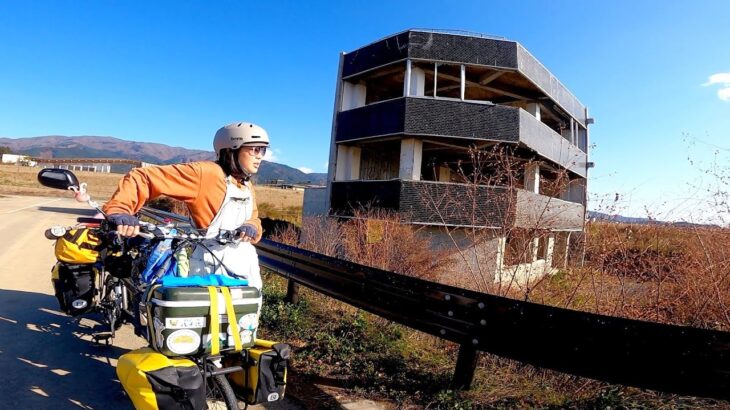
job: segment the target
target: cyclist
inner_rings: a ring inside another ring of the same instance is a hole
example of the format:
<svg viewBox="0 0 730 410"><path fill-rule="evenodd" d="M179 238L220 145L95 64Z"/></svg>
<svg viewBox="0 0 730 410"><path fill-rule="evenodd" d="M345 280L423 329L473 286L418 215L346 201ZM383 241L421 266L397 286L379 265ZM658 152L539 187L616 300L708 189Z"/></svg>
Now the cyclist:
<svg viewBox="0 0 730 410"><path fill-rule="evenodd" d="M117 190L103 208L109 220L117 225L118 232L123 236L136 236L140 229L138 219L134 216L147 201L162 195L182 201L186 204L196 228L205 230L207 240L203 243L209 252L199 245L190 257L190 275L227 274L247 278L250 286L257 287L260 291L262 285L256 251L252 244L260 240L262 233L251 177L258 169L269 145L268 133L261 127L247 122L239 122L224 126L216 132L213 143L217 158L217 162L205 161L133 169L120 180ZM237 229L242 232L240 241L224 243L215 240L221 230L231 231Z"/></svg>

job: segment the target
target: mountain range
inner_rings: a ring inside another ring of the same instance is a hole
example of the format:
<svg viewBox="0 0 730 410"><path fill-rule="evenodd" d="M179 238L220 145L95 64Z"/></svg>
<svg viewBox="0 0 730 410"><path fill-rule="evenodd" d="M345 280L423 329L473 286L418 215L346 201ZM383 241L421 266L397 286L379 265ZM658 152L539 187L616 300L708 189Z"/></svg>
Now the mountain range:
<svg viewBox="0 0 730 410"><path fill-rule="evenodd" d="M609 214L593 211L588 211L587 216L588 220L612 222L627 224L646 224L671 225L679 227L719 227L718 225L694 223L685 221L662 221L649 218L635 217L629 217L616 214Z"/></svg>
<svg viewBox="0 0 730 410"><path fill-rule="evenodd" d="M172 147L164 144L143 142L128 141L106 136L41 136L25 138L0 138L0 146L8 147L12 153L42 158L108 158L131 159L162 165L167 164L215 159L215 154L211 151L198 150L179 147ZM267 161L263 161L256 178L259 183L264 183L271 180L282 180L286 183L294 184L305 183L321 185L325 184L326 178L326 173L314 173L306 174L295 168L282 164Z"/></svg>

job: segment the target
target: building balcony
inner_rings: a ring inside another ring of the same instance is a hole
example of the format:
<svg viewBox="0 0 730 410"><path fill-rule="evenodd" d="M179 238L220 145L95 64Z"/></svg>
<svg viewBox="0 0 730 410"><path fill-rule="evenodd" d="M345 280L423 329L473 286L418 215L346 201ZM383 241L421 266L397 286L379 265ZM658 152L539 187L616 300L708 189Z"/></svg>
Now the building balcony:
<svg viewBox="0 0 730 410"><path fill-rule="evenodd" d="M587 154L535 117L520 108L474 102L457 101L424 97L402 97L337 113L337 124L335 136L335 143L345 143L374 138L384 138L392 136L430 138L450 138L509 143L522 145L536 152L544 158L585 178L587 174Z"/></svg>
<svg viewBox="0 0 730 410"><path fill-rule="evenodd" d="M381 209L395 212L404 223L438 226L502 228L516 227L571 231L583 229L584 207L580 204L561 200L519 189L510 189L503 187L424 181L415 181L395 179L386 181L351 181L333 182L331 189L331 212L336 215L349 217L354 215L354 211L359 208Z"/></svg>
<svg viewBox="0 0 730 410"><path fill-rule="evenodd" d="M526 49L517 42L488 36L450 33L431 30L409 30L382 39L366 46L345 54L342 64L342 75L344 79L351 78L409 59L415 61L435 61L486 67L514 74L520 83L529 82L529 89L538 89L585 127L589 123L585 106L542 64Z"/></svg>

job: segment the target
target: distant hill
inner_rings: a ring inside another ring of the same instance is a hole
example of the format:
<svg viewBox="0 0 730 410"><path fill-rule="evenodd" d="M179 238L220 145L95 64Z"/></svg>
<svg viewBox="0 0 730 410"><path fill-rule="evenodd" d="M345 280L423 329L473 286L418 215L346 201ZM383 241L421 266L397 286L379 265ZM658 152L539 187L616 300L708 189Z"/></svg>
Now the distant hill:
<svg viewBox="0 0 730 410"><path fill-rule="evenodd" d="M106 136L42 136L26 138L0 138L0 146L7 146L14 153L44 158L113 158L132 159L157 164L168 164L204 160L215 160L215 154L211 151L197 150L154 143L128 141ZM322 173L305 174L297 169L281 164L264 161L256 178L259 183L264 183L270 180L279 179L287 183L301 183L324 184L326 180L326 174Z"/></svg>
<svg viewBox="0 0 730 410"><path fill-rule="evenodd" d="M587 214L588 219L619 223L634 224L647 224L670 225L681 227L718 227L717 225L701 224L683 221L676 221L672 222L666 221L662 221L646 218L632 217L628 217L616 214L613 215L594 211L588 211Z"/></svg>

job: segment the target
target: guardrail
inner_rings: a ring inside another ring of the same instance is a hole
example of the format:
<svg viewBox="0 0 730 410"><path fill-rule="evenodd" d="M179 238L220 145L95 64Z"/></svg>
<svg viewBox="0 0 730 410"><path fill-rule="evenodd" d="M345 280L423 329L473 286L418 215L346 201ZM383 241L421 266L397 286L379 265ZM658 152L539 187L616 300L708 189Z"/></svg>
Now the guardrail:
<svg viewBox="0 0 730 410"><path fill-rule="evenodd" d="M537 366L603 381L685 395L730 399L730 332L724 332L619 318L525 302L444 285L360 265L263 239L257 245L260 264L289 279L290 296L295 297L296 284L302 284L326 295L406 326L460 344L460 349L452 383L454 388L470 388L476 367L478 350Z"/></svg>

